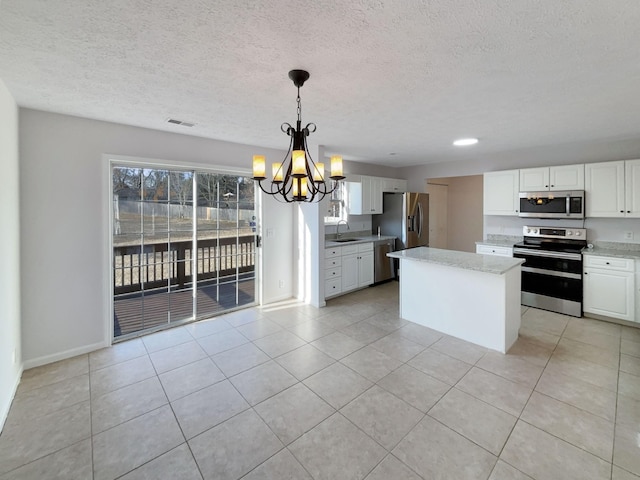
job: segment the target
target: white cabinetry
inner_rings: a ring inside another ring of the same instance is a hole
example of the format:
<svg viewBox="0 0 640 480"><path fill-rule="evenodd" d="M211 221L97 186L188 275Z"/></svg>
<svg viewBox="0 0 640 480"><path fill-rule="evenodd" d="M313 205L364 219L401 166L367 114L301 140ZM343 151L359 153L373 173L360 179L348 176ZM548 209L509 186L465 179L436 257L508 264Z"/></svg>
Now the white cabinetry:
<svg viewBox="0 0 640 480"><path fill-rule="evenodd" d="M584 164L571 165L548 167L520 169L519 191L544 191L549 190L553 191L570 190L583 190L585 186L584 175Z"/></svg>
<svg viewBox="0 0 640 480"><path fill-rule="evenodd" d="M584 269L583 284L584 288L583 311L587 313L592 313L625 320L635 321L635 273L634 260L625 258L584 255Z"/></svg>
<svg viewBox="0 0 640 480"><path fill-rule="evenodd" d="M625 161L625 213L627 217L640 217L640 159Z"/></svg>
<svg viewBox="0 0 640 480"><path fill-rule="evenodd" d="M367 243L365 244L358 245L358 287L364 287L374 283L374 260L373 243Z"/></svg>
<svg viewBox="0 0 640 480"><path fill-rule="evenodd" d="M403 179L382 178L382 192L406 192L408 188L408 181Z"/></svg>
<svg viewBox="0 0 640 480"><path fill-rule="evenodd" d="M483 179L483 211L484 215L506 215L517 216L519 208L519 170L510 170L506 171L490 172L484 174Z"/></svg>
<svg viewBox="0 0 640 480"><path fill-rule="evenodd" d="M363 244L348 245L340 247L333 247L325 249L325 298L348 292L358 288L365 287L374 283L373 242L361 243Z"/></svg>
<svg viewBox="0 0 640 480"><path fill-rule="evenodd" d="M585 200L587 217L619 217L640 218L640 160L620 161L596 163L585 165Z"/></svg>
<svg viewBox="0 0 640 480"><path fill-rule="evenodd" d="M476 253L479 254L492 255L509 257L513 257L513 248L504 246L496 246L485 244L477 244L476 247Z"/></svg>
<svg viewBox="0 0 640 480"><path fill-rule="evenodd" d="M377 214L382 213L382 179L378 177L360 176L360 182L347 182L348 200L348 213L356 215L369 214Z"/></svg>

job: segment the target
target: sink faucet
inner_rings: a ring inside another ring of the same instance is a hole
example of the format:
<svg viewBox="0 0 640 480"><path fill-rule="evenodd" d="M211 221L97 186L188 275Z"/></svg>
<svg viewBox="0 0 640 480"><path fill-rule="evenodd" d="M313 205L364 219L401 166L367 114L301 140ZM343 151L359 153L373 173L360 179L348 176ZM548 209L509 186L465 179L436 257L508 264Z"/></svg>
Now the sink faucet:
<svg viewBox="0 0 640 480"><path fill-rule="evenodd" d="M343 220L339 220L336 227L336 237L338 240L341 236L341 234L339 230L340 224L343 223L346 225L348 231L350 229L347 221Z"/></svg>

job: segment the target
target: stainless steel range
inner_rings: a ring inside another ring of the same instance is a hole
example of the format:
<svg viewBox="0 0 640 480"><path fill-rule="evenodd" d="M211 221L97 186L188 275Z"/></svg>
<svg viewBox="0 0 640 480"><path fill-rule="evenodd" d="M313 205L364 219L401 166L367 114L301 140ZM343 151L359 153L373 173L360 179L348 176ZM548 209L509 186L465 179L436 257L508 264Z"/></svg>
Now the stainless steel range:
<svg viewBox="0 0 640 480"><path fill-rule="evenodd" d="M521 304L578 317L582 316L583 285L582 280L582 249L587 246L586 235L586 229L576 228L565 228L535 227L525 226L523 229L524 241L514 245L514 257L525 259L522 269L522 293Z"/></svg>

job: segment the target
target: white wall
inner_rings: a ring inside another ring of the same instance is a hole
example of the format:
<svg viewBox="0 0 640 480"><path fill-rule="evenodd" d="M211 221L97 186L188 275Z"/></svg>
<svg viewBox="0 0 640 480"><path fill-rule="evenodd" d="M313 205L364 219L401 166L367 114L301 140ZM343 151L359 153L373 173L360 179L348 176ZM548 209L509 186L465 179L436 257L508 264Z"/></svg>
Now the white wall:
<svg viewBox="0 0 640 480"><path fill-rule="evenodd" d="M574 228L587 228L587 238L589 242L612 242L636 244L640 244L640 219L612 218L588 218L583 220L541 219L525 218L506 216L484 216L484 238L492 234L518 236L522 236L522 227L527 225ZM624 239L624 232L633 232L633 240Z"/></svg>
<svg viewBox="0 0 640 480"><path fill-rule="evenodd" d="M108 169L104 164L111 155L167 160L177 165L202 165L245 169L250 172L252 155L259 150L254 147L26 109L20 109L20 184L22 318L23 358L28 368L95 349L108 343L106 322L110 322L108 300L110 273L105 267L104 256L107 252L109 232L104 227L107 223L104 205L108 194ZM291 254L286 242L269 241L266 245L275 249L268 258L279 258L278 264L266 262L265 278L290 278ZM279 208L266 208L263 223L273 227L278 238L285 238L290 231L290 206ZM258 149L270 158L282 158L283 151ZM271 216L284 216L273 223Z"/></svg>
<svg viewBox="0 0 640 480"><path fill-rule="evenodd" d="M0 250L2 256L0 263L0 431L4 424L22 372L21 334L20 323L20 228L18 138L18 107L2 80L0 80L0 171L3 179L0 191L0 217L2 221L0 232Z"/></svg>

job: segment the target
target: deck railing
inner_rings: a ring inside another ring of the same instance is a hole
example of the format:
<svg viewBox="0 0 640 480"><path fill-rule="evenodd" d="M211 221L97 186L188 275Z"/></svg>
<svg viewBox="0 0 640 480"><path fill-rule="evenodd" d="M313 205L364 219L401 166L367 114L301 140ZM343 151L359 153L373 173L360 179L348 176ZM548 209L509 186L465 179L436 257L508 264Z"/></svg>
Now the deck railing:
<svg viewBox="0 0 640 480"><path fill-rule="evenodd" d="M114 294L116 295L140 291L163 287L169 285L184 286L193 280L192 241L187 241L148 243L143 246L114 246ZM238 273L245 273L255 269L255 235L237 236L198 240L196 260L198 280L203 280L224 277Z"/></svg>

